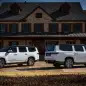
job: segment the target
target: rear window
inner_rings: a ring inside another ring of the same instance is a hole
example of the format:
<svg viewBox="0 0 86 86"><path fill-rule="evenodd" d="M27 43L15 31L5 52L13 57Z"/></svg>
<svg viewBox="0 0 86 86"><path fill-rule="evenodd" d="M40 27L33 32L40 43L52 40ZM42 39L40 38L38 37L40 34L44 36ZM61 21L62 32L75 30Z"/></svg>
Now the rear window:
<svg viewBox="0 0 86 86"><path fill-rule="evenodd" d="M65 51L72 51L72 45L65 45L63 44L59 46L60 50Z"/></svg>
<svg viewBox="0 0 86 86"><path fill-rule="evenodd" d="M82 45L74 45L75 51L84 51Z"/></svg>
<svg viewBox="0 0 86 86"><path fill-rule="evenodd" d="M28 47L29 52L35 52L36 51L35 47Z"/></svg>

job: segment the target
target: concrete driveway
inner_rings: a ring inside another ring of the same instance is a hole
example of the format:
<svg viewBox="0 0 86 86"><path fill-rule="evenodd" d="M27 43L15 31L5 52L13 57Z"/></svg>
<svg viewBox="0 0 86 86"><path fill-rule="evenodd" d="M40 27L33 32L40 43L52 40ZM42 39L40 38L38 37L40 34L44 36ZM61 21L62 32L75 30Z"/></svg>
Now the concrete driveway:
<svg viewBox="0 0 86 86"><path fill-rule="evenodd" d="M86 67L83 65L75 65L74 68L68 69L64 68L63 65L60 69L56 69L52 64L48 64L44 62L36 62L34 66L30 66L24 65L23 66L11 65L5 66L5 68L0 69L0 72L32 72L36 71L47 72L45 71L54 72L59 72L57 73L61 72L65 73L63 72L70 72L68 73L74 72L72 73L80 72L78 73L82 72L86 72Z"/></svg>

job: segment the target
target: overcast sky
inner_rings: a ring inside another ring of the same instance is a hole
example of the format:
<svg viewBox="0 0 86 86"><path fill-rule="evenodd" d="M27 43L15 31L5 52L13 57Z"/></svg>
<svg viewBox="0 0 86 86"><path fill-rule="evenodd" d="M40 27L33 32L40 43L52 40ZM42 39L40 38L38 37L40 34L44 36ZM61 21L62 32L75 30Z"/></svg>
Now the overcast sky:
<svg viewBox="0 0 86 86"><path fill-rule="evenodd" d="M24 1L31 2L80 2L82 6L83 9L86 10L86 0L0 0L0 2L26 2Z"/></svg>

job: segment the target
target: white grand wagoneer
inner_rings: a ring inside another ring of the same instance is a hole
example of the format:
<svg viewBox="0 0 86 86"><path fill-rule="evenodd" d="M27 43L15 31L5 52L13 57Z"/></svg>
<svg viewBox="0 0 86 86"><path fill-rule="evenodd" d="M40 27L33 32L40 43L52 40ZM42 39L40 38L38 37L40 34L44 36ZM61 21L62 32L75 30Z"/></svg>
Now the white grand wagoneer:
<svg viewBox="0 0 86 86"><path fill-rule="evenodd" d="M56 67L60 67L60 65L63 65L67 68L72 68L74 64L78 63L79 64L84 64L86 67L86 45L79 45L75 44L77 45L65 44L59 44L61 45L50 46L52 47L47 47L45 54L45 61L49 63L54 63L52 64Z"/></svg>
<svg viewBox="0 0 86 86"><path fill-rule="evenodd" d="M32 46L13 46L9 47L0 49L0 68L4 67L4 65L9 64L15 64L15 63L19 65L24 64L22 63L26 63L26 64L31 66L34 65L35 61L39 60L39 53L37 48Z"/></svg>

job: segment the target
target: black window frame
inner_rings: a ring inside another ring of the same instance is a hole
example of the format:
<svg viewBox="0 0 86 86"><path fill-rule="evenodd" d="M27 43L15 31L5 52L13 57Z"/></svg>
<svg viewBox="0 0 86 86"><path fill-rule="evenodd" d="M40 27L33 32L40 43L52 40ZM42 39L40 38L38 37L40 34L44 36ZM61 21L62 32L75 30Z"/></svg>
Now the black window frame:
<svg viewBox="0 0 86 86"><path fill-rule="evenodd" d="M60 50L63 51L73 51L72 45L68 44L60 44L59 47Z"/></svg>
<svg viewBox="0 0 86 86"><path fill-rule="evenodd" d="M44 23L34 23L34 32L37 33L44 33ZM36 25L40 25L41 26L36 26ZM39 27L41 28L38 28Z"/></svg>
<svg viewBox="0 0 86 86"><path fill-rule="evenodd" d="M71 33L71 23L62 23L62 32L63 34L67 34ZM67 27L68 27L68 28L67 29Z"/></svg>
<svg viewBox="0 0 86 86"><path fill-rule="evenodd" d="M56 23L49 23L49 33L57 33L58 31L58 24ZM55 25L55 28L52 26ZM55 30L55 31L54 32L54 30Z"/></svg>
<svg viewBox="0 0 86 86"><path fill-rule="evenodd" d="M31 52L35 52L36 51L35 47L28 47L28 51ZM32 49L32 50L31 51L31 49Z"/></svg>
<svg viewBox="0 0 86 86"><path fill-rule="evenodd" d="M6 33L8 29L8 24L0 23L0 33ZM3 25L7 25L3 27L5 28L2 30L3 26ZM7 27L7 28L6 29L6 27Z"/></svg>
<svg viewBox="0 0 86 86"><path fill-rule="evenodd" d="M22 53L23 52L27 52L27 51L26 47L22 46L19 46L21 47L17 47L19 48L19 52ZM23 48L26 50L21 51L22 49Z"/></svg>
<svg viewBox="0 0 86 86"><path fill-rule="evenodd" d="M13 24L9 24L9 28L11 33L16 34L18 31L18 24L16 23L11 23ZM11 25L16 25L16 28L15 29L11 27L14 27Z"/></svg>
<svg viewBox="0 0 86 86"><path fill-rule="evenodd" d="M42 18L42 13L37 13L35 14L36 18Z"/></svg>
<svg viewBox="0 0 86 86"><path fill-rule="evenodd" d="M74 24L73 25L73 33L82 33L82 23L76 23Z"/></svg>
<svg viewBox="0 0 86 86"><path fill-rule="evenodd" d="M22 23L22 32L25 33L30 33L31 31L31 23ZM24 25L27 25L26 31Z"/></svg>
<svg viewBox="0 0 86 86"><path fill-rule="evenodd" d="M83 45L79 45L74 45L74 48L76 52L84 52ZM82 48L82 50L78 50L80 49L81 46ZM78 46L77 50L76 48Z"/></svg>
<svg viewBox="0 0 86 86"><path fill-rule="evenodd" d="M17 53L17 47L10 47L8 50L12 50L11 54L12 53ZM15 50L12 49L14 48Z"/></svg>

